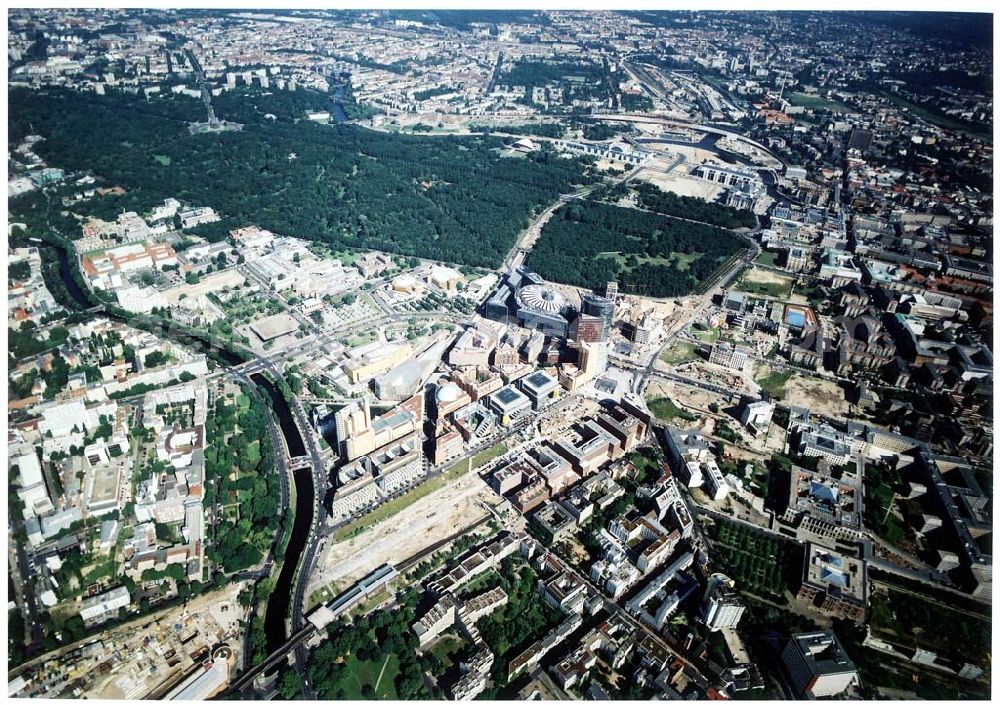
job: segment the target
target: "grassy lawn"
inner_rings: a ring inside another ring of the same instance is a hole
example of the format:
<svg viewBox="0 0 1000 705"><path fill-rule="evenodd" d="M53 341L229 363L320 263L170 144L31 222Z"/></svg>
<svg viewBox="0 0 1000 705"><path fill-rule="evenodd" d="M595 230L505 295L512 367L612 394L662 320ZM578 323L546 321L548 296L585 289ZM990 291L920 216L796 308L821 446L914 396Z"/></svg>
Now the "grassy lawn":
<svg viewBox="0 0 1000 705"><path fill-rule="evenodd" d="M671 259L679 271L684 271L688 270L693 262L703 256L703 253L696 253L684 254L679 252L675 252L671 255Z"/></svg>
<svg viewBox="0 0 1000 705"><path fill-rule="evenodd" d="M667 257L634 254L630 255L625 255L617 251L599 252L595 258L602 259L613 259L627 271L632 271L633 267L629 267L626 259L630 256L635 257L638 266L645 264L667 266L676 266L682 270L690 267L690 263L702 256L704 253L696 253L687 255L676 252Z"/></svg>
<svg viewBox="0 0 1000 705"><path fill-rule="evenodd" d="M807 109L825 109L837 113L844 113L855 112L853 109L841 103L827 99L817 95L809 95L802 93L793 93L788 96L789 102L797 106L801 106Z"/></svg>
<svg viewBox="0 0 1000 705"><path fill-rule="evenodd" d="M501 442L492 447L481 452L472 458L471 469L476 469L487 463L491 460L498 457L507 451L507 446Z"/></svg>
<svg viewBox="0 0 1000 705"><path fill-rule="evenodd" d="M721 337L722 333L721 328L710 328L707 330L699 330L693 327L689 329L689 333L704 343L713 344Z"/></svg>
<svg viewBox="0 0 1000 705"><path fill-rule="evenodd" d="M161 165L166 166L170 166L172 160L169 156L161 155L153 155L154 160L157 161Z"/></svg>
<svg viewBox="0 0 1000 705"><path fill-rule="evenodd" d="M762 250L759 256L755 259L755 263L758 263L769 266L777 266L779 253L765 250Z"/></svg>
<svg viewBox="0 0 1000 705"><path fill-rule="evenodd" d="M816 310L820 309L822 305L830 300L829 295L822 286L807 286L797 290L797 294L805 297L809 306Z"/></svg>
<svg viewBox="0 0 1000 705"><path fill-rule="evenodd" d="M446 477L446 472L419 485L406 494L394 498L378 506L371 512L362 516L336 531L333 536L333 541L337 542L349 539L360 534L384 520L391 518L411 505L418 500L432 493L446 484L450 477ZM462 471L466 470L463 463Z"/></svg>
<svg viewBox="0 0 1000 705"><path fill-rule="evenodd" d="M487 570L475 576L461 588L460 593L469 596L484 592L500 584L500 578L498 573L494 570Z"/></svg>
<svg viewBox="0 0 1000 705"><path fill-rule="evenodd" d="M309 242L308 249L316 256L323 259L335 259L341 261L345 267L353 266L355 262L358 258L359 254L351 250L337 251L333 250L324 244L317 242Z"/></svg>
<svg viewBox="0 0 1000 705"><path fill-rule="evenodd" d="M345 343L349 347L358 347L373 342L377 337L377 332L373 330L348 338Z"/></svg>
<svg viewBox="0 0 1000 705"><path fill-rule="evenodd" d="M790 371L784 371L776 370L766 376L756 380L760 386L762 391L767 391L775 398L779 399L784 397L785 386L794 373Z"/></svg>
<svg viewBox="0 0 1000 705"><path fill-rule="evenodd" d="M359 661L355 655L351 654L344 658L349 671L351 678L345 679L345 699L352 700L362 700L367 699L362 693L363 686L367 684L373 687L378 683L375 689L373 699L386 700L397 700L398 696L395 690L394 680L399 670L398 658L393 653L377 661Z"/></svg>
<svg viewBox="0 0 1000 705"><path fill-rule="evenodd" d="M445 633L441 637L428 651L434 654L444 662L449 668L453 663L451 656L462 648L464 641L457 636L449 633Z"/></svg>
<svg viewBox="0 0 1000 705"><path fill-rule="evenodd" d="M353 266L359 255L352 251L344 251L342 252L338 251L333 253L333 257L337 259L343 263L345 267Z"/></svg>
<svg viewBox="0 0 1000 705"><path fill-rule="evenodd" d="M82 586L85 588L95 584L104 578L109 578L114 576L117 568L116 557L117 548L114 548L106 560L99 560L85 567L81 570L81 574L83 581Z"/></svg>
<svg viewBox="0 0 1000 705"><path fill-rule="evenodd" d="M356 617L365 615L372 611L378 606L392 597L392 593L386 590L380 590L362 600L347 612L346 617L353 620Z"/></svg>
<svg viewBox="0 0 1000 705"><path fill-rule="evenodd" d="M865 487L864 504L864 516L865 524L886 541L898 547L906 537L906 526L898 516L892 512L895 496L903 481L901 472L882 464L872 463L866 467L864 482Z"/></svg>
<svg viewBox="0 0 1000 705"><path fill-rule="evenodd" d="M743 278L734 287L736 290L748 293L780 299L785 299L791 294L792 286L791 282L784 283L772 282L761 282L749 281Z"/></svg>
<svg viewBox="0 0 1000 705"><path fill-rule="evenodd" d="M320 604L330 601L335 596L329 586L324 586L309 595L306 601L306 609L307 611Z"/></svg>
<svg viewBox="0 0 1000 705"><path fill-rule="evenodd" d="M956 611L942 602L929 600L911 594L890 589L886 595L872 595L871 626L876 633L880 633L891 641L909 646L926 648L952 658L957 658L986 665L990 650L991 631L988 618L976 619L964 612Z"/></svg>
<svg viewBox="0 0 1000 705"><path fill-rule="evenodd" d="M260 440L255 440L247 447L246 453L249 463L254 467L259 461L261 456L260 449Z"/></svg>
<svg viewBox="0 0 1000 705"><path fill-rule="evenodd" d="M941 115L892 93L881 91L882 95L900 107L908 110L914 115L934 125L944 128L981 136L989 137L991 133L987 127L976 128L976 126L957 121L946 116Z"/></svg>
<svg viewBox="0 0 1000 705"><path fill-rule="evenodd" d="M680 408L672 402L669 398L661 397L646 401L650 409L657 418L664 421L670 421L676 418L692 421L696 418L693 414Z"/></svg>
<svg viewBox="0 0 1000 705"><path fill-rule="evenodd" d="M649 479L661 475L660 465L656 457L650 449L644 448L632 453L628 456L628 460L636 467L638 473L636 482L642 484Z"/></svg>
<svg viewBox="0 0 1000 705"><path fill-rule="evenodd" d="M697 359L696 346L689 343L676 341L663 351L660 356L660 360L668 364L674 365L684 361Z"/></svg>

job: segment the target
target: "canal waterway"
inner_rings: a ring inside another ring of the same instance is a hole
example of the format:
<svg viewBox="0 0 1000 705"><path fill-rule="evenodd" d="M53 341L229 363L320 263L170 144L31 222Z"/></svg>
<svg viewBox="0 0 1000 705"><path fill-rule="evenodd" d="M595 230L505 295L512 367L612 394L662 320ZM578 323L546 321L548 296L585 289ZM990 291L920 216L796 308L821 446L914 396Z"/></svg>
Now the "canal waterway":
<svg viewBox="0 0 1000 705"><path fill-rule="evenodd" d="M45 244L38 244L39 249L46 247L54 247L58 256L60 276L70 296L84 309L92 307L91 303L72 274L73 269L70 264L67 251L62 247Z"/></svg>
<svg viewBox="0 0 1000 705"><path fill-rule="evenodd" d="M305 546L313 520L314 492L311 464L294 472L295 492L295 517L289 542L284 555L275 588L268 601L264 625L268 654L272 653L286 641L288 636L285 625L294 588L293 582L300 558ZM287 402L275 385L258 372L251 377L252 381L269 395L291 458L302 456L307 453L304 443Z"/></svg>
<svg viewBox="0 0 1000 705"><path fill-rule="evenodd" d="M287 640L285 623L293 592L293 582L298 564L306 543L313 520L314 488L311 466L294 471L295 493L295 517L290 538L282 560L282 565L275 588L268 601L265 619L265 632L267 639L267 649L270 654ZM288 404L274 383L258 372L250 379L269 396L290 456L299 457L307 455L305 445ZM60 265L60 276L70 296L84 309L92 307L92 303L73 276L73 269L67 252L64 248L46 243L39 243L38 247L55 247ZM212 344L211 340L198 340L201 344L209 348L228 364L234 366L244 362L241 358L223 347ZM116 315L103 312L111 318L120 318ZM282 453L282 448L276 448L275 453Z"/></svg>
<svg viewBox="0 0 1000 705"><path fill-rule="evenodd" d="M338 86L334 92L332 98L332 114L336 122L340 123L348 121L348 117L342 103L342 99L344 88L343 86Z"/></svg>

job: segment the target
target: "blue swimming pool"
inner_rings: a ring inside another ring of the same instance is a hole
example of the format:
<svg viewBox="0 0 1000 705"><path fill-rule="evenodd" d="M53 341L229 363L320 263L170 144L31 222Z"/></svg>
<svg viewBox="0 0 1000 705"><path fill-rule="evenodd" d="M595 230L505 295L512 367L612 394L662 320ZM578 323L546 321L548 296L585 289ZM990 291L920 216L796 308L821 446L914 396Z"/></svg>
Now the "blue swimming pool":
<svg viewBox="0 0 1000 705"><path fill-rule="evenodd" d="M805 321L805 316L802 311L794 310L790 310L786 312L786 321L789 325L799 327L804 327Z"/></svg>

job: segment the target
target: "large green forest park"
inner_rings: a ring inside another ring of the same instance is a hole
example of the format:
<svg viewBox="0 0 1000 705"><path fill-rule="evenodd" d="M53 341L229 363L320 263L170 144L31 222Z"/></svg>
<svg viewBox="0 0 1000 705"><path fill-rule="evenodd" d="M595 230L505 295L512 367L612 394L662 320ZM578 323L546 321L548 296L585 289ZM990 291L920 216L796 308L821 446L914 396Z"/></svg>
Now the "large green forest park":
<svg viewBox="0 0 1000 705"><path fill-rule="evenodd" d="M541 236L528 259L528 266L548 280L596 290L614 279L629 293L657 297L685 296L708 277L724 262L745 247L739 237L728 230L704 224L592 200L577 200L560 207L543 228Z"/></svg>
<svg viewBox="0 0 1000 705"><path fill-rule="evenodd" d="M504 140L493 137L413 136L385 133L352 124L320 125L305 119L306 109L316 109L315 98L299 99L283 94L225 97L216 108L219 119L246 120L243 130L191 135L187 123L206 119L202 102L177 95L154 100L118 92L102 96L59 89L29 90L15 87L9 91L9 143L14 146L29 133L45 137L34 149L46 162L72 172L91 172L130 191L131 202L146 201L151 206L167 196L217 209L224 222L210 233L220 239L228 229L255 223L280 234L329 243L332 247L374 249L476 266L498 266L532 216L563 194L600 179L587 159L563 158L544 150L522 159L505 158Z"/></svg>

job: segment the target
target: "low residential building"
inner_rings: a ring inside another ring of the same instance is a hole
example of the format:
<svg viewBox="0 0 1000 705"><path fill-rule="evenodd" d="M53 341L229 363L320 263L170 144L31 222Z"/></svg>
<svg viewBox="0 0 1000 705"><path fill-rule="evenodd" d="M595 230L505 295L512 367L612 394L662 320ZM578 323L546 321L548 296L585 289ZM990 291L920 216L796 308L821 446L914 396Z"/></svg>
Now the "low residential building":
<svg viewBox="0 0 1000 705"><path fill-rule="evenodd" d="M636 593L625 605L627 611L656 630L662 629L669 616L674 613L682 601L692 594L697 588L698 582L680 572L691 567L694 562L694 553L684 552L674 561Z"/></svg>
<svg viewBox="0 0 1000 705"><path fill-rule="evenodd" d="M540 584L539 588L548 603L566 614L582 614L584 607L584 603L588 595L588 590L586 582L574 573L564 569L559 569L557 573Z"/></svg>
<svg viewBox="0 0 1000 705"><path fill-rule="evenodd" d="M574 650L550 669L557 682L565 689L573 686L580 682L597 663L597 654L586 647L581 645Z"/></svg>
<svg viewBox="0 0 1000 705"><path fill-rule="evenodd" d="M421 649L434 640L447 629L455 624L457 612L457 602L449 595L444 595L437 603L433 605L427 613L411 626L418 639Z"/></svg>
<svg viewBox="0 0 1000 705"><path fill-rule="evenodd" d="M467 582L477 575L496 566L505 558L521 549L523 541L515 536L507 535L502 535L477 548L471 549L454 568L430 583L429 587L432 592L441 595L454 592Z"/></svg>
<svg viewBox="0 0 1000 705"><path fill-rule="evenodd" d="M188 228L207 223L218 222L220 219L211 207L200 207L180 212L178 215L180 219L182 228Z"/></svg>
<svg viewBox="0 0 1000 705"><path fill-rule="evenodd" d="M126 587L118 587L113 590L85 599L81 605L80 616L88 625L102 622L109 618L117 615L119 609L128 607L131 603L131 597Z"/></svg>

